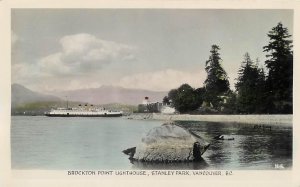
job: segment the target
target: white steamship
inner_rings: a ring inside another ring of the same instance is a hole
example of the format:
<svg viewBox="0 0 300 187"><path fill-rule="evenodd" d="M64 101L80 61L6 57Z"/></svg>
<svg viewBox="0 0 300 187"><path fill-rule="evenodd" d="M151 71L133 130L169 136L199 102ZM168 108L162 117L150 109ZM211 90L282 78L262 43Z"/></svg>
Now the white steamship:
<svg viewBox="0 0 300 187"><path fill-rule="evenodd" d="M53 117L118 117L122 116L123 112L121 111L116 111L108 110L104 108L97 108L92 105L89 108L86 104L83 108L80 104L79 107L75 108L69 108L71 107L63 108L51 109L50 111L45 113L46 116Z"/></svg>

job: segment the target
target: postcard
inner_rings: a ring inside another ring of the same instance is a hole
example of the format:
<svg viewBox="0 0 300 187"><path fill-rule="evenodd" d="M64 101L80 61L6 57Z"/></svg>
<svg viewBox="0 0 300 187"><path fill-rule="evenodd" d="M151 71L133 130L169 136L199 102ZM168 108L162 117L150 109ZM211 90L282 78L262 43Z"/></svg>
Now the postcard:
<svg viewBox="0 0 300 187"><path fill-rule="evenodd" d="M1 87L3 91L1 102L1 124L3 120L3 168L1 172L3 186L110 186L173 185L242 186L296 186L300 184L296 174L299 167L299 149L297 119L297 62L299 2L289 1L267 2L261 3L252 1L238 2L215 1L202 3L198 2L163 1L151 2L81 2L31 2L27 4L20 1L0 1L3 18L3 65Z"/></svg>

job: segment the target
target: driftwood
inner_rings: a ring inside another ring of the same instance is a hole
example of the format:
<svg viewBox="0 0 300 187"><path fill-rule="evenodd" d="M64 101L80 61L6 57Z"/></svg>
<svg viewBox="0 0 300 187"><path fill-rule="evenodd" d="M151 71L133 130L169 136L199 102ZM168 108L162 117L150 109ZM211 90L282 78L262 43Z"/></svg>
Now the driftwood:
<svg viewBox="0 0 300 187"><path fill-rule="evenodd" d="M173 162L190 161L194 161L201 160L201 155L206 151L210 144L199 136L181 127L171 123L168 124L164 124L161 126L151 129L136 147L134 147L124 150L123 153L129 155L132 160L152 162Z"/></svg>
<svg viewBox="0 0 300 187"><path fill-rule="evenodd" d="M234 140L234 138L226 135L218 135L213 138L216 140Z"/></svg>

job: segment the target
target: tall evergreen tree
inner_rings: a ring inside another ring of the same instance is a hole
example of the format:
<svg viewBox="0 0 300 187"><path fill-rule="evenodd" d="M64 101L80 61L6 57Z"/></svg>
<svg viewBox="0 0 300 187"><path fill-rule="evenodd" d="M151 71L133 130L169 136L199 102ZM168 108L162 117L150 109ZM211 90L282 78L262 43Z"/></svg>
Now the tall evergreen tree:
<svg viewBox="0 0 300 187"><path fill-rule="evenodd" d="M219 53L220 47L216 45L212 45L212 47L210 51L211 54L206 62L206 66L205 69L207 73L207 78L204 83L204 86L206 90L205 99L208 102L213 104L214 108L218 108L220 103L222 99L218 97L223 95L230 90L229 87L229 83L227 75L225 71L221 65L222 60Z"/></svg>
<svg viewBox="0 0 300 187"><path fill-rule="evenodd" d="M263 70L258 68L258 65L254 63L251 59L249 54L247 52L244 56L244 61L243 61L238 73L238 80L235 86L238 93L237 102L237 109L239 113L261 113L263 109L261 109L261 104L263 96L264 79L264 75Z"/></svg>
<svg viewBox="0 0 300 187"><path fill-rule="evenodd" d="M269 111L267 110L268 102L266 92L266 78L265 73L263 68L259 68L257 69L258 73L258 76L257 83L255 91L257 96L256 99L256 106L255 113L266 113ZM256 63L258 64L258 62ZM258 65L256 66L258 67Z"/></svg>
<svg viewBox="0 0 300 187"><path fill-rule="evenodd" d="M282 23L278 23L277 26L273 27L271 31L267 34L270 40L268 45L263 47L264 51L268 53L266 56L268 58L265 62L266 66L268 69L267 83L268 93L269 98L273 103L275 107L272 112L279 113L292 113L292 105L293 79L293 61L292 40L288 39L292 36L289 33L287 28L283 27Z"/></svg>

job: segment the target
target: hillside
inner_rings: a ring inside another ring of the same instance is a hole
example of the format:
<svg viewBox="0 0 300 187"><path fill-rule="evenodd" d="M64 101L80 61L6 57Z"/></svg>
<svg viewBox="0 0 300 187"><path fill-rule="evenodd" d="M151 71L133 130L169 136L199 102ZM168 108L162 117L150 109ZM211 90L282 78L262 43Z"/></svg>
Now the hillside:
<svg viewBox="0 0 300 187"><path fill-rule="evenodd" d="M74 90L70 91L56 92L50 94L55 95L63 99L67 96L69 101L77 101L90 103L97 104L101 104L118 103L130 105L136 105L140 104L145 96L149 97L150 101L157 102L162 102L163 97L168 94L166 93L168 92L160 92L147 90L137 89L131 89L119 87L111 86L102 86L98 88L82 89Z"/></svg>
<svg viewBox="0 0 300 187"><path fill-rule="evenodd" d="M44 94L37 92L35 92L19 84L12 84L11 89L11 102L12 108L14 108L23 105L27 103L44 102L58 102L62 100L58 97L51 95Z"/></svg>
<svg viewBox="0 0 300 187"><path fill-rule="evenodd" d="M66 94L68 97L68 101L69 107L76 107L80 104L90 104L99 105L108 109L115 110L120 110L126 113L131 113L137 110L137 104L141 103L142 100L146 95L156 101L161 101L164 94L163 92L155 92L143 90L126 89L118 87L106 86L94 89L89 89L69 91L62 92L58 93L58 91L54 97L54 93L49 95L33 91L19 84L13 84L11 87L11 95L12 107L11 109L12 115L43 115L44 112L49 110L52 108L62 107L66 107Z"/></svg>

